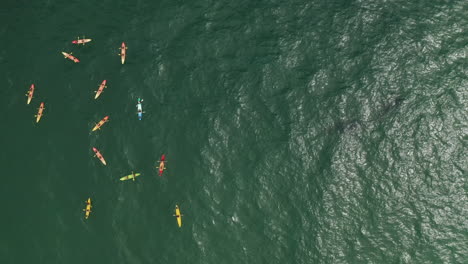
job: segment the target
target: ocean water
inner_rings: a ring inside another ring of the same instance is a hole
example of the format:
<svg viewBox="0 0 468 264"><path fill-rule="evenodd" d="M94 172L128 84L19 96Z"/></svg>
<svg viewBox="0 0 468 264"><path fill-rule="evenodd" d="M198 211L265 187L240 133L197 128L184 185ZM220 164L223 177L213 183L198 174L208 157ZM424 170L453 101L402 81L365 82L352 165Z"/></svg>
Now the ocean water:
<svg viewBox="0 0 468 264"><path fill-rule="evenodd" d="M467 25L468 10L466 1L134 1L19 1L5 0L0 8L0 100L2 112L0 133L2 180L0 187L3 208L0 220L0 264L42 263L332 263L468 263L467 137L468 132ZM155 167L162 153L167 157L167 169L160 178ZM118 55L121 42L128 44L126 63L122 66ZM143 98L143 121L136 119L136 98ZM106 167L93 157L92 147L98 148L108 162ZM93 125L108 114L111 120L96 132L91 132ZM31 104L27 106L25 94L32 83L37 87ZM181 207L183 227L179 228L173 213L176 204ZM136 181L118 181L133 170L142 174ZM83 46L72 45L71 40L85 36L94 40ZM105 78L108 86L96 101L93 93ZM71 52L82 61L76 64L62 57L61 51ZM84 220L85 199L93 200L91 216ZM44 115L38 124L34 117L41 102L45 103Z"/></svg>

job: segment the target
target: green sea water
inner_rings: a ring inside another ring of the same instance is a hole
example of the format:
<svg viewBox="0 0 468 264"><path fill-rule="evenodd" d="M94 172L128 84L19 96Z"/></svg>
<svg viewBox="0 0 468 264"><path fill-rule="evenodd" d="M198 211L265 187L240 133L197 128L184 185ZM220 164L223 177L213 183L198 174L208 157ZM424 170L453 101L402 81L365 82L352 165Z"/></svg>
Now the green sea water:
<svg viewBox="0 0 468 264"><path fill-rule="evenodd" d="M468 263L467 141L468 137L467 1L347 1L343 0L289 1L74 1L20 1L4 0L0 8L0 100L1 110L0 154L2 211L0 221L0 264L45 263L219 263ZM159 178L156 166L161 154L166 154L167 170ZM119 47L123 41L128 45L126 64L120 64ZM173 214L176 203L181 209L184 223L180 229ZM90 132L95 123L108 115L110 120L98 132ZM91 197L93 204L91 216L84 220L85 199ZM98 148L107 161L106 167L93 157L92 147ZM25 93L33 82L36 88L31 104L27 106ZM105 78L108 86L96 101L93 93ZM143 97L143 121L137 119L136 100ZM71 41L84 36L94 40L83 46L75 46ZM135 182L118 180L133 171L141 173ZM44 115L38 124L34 117L41 102L45 103ZM61 51L71 53L82 61L76 64L62 57Z"/></svg>

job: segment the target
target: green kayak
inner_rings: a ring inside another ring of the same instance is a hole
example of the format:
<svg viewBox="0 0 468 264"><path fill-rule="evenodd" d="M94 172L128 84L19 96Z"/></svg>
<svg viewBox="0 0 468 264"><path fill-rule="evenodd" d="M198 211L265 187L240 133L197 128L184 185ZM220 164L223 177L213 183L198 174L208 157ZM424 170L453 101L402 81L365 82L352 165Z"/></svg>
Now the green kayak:
<svg viewBox="0 0 468 264"><path fill-rule="evenodd" d="M132 174L125 176L119 179L122 181L128 180L131 179L135 180L136 177L140 176L140 173L133 173L132 171Z"/></svg>

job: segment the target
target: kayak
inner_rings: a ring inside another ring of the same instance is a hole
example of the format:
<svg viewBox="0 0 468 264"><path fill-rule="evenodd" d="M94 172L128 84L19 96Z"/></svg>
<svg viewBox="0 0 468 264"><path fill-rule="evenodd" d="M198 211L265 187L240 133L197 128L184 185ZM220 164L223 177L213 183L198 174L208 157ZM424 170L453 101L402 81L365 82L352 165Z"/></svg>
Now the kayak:
<svg viewBox="0 0 468 264"><path fill-rule="evenodd" d="M160 162L159 167L159 176L162 176L164 170L168 168L165 167L165 157L164 153L161 157L161 160L158 162Z"/></svg>
<svg viewBox="0 0 468 264"><path fill-rule="evenodd" d="M101 84L96 92L95 98L96 100L103 91L103 89L107 87L106 84L106 80L103 80Z"/></svg>
<svg viewBox="0 0 468 264"><path fill-rule="evenodd" d="M138 119L141 120L142 120L142 115L143 113L142 108L142 104L140 104L144 101L142 99L138 98L137 109L138 113L137 111Z"/></svg>
<svg viewBox="0 0 468 264"><path fill-rule="evenodd" d="M178 206L179 205L176 205L175 210L175 215L177 219L178 226L181 227L182 223L181 216L182 218L181 212L180 214L180 210Z"/></svg>
<svg viewBox="0 0 468 264"><path fill-rule="evenodd" d="M132 171L132 174L125 176L119 179L122 181L128 180L131 179L134 181L135 181L135 178L141 175L139 174L141 173L133 173Z"/></svg>
<svg viewBox="0 0 468 264"><path fill-rule="evenodd" d="M80 39L79 36L77 40L73 40L72 43L75 44L81 44L85 45L84 44L89 42L93 40L91 39Z"/></svg>
<svg viewBox="0 0 468 264"><path fill-rule="evenodd" d="M38 123L40 120L43 114L43 110L45 109L44 106L44 102L41 102L40 107L39 107L37 115L35 115L36 119L36 123Z"/></svg>
<svg viewBox="0 0 468 264"><path fill-rule="evenodd" d="M64 57L69 59L75 62L76 63L80 62L77 58L71 55L71 52L70 54L63 52L61 53L65 56Z"/></svg>
<svg viewBox="0 0 468 264"><path fill-rule="evenodd" d="M30 88L27 94L25 95L28 97L27 104L30 104L31 100L32 100L35 87L34 84L31 84Z"/></svg>
<svg viewBox="0 0 468 264"><path fill-rule="evenodd" d="M87 201L85 201L86 203L86 209L83 209L84 212L85 210L85 219L89 219L88 218L90 214L92 205L91 204L91 200L89 197Z"/></svg>
<svg viewBox="0 0 468 264"><path fill-rule="evenodd" d="M121 52L119 55L121 56L121 63L124 64L126 56L126 49L128 49L128 46L127 48L125 44L123 41L120 48Z"/></svg>
<svg viewBox="0 0 468 264"><path fill-rule="evenodd" d="M89 197L87 201L85 201L86 203L86 209L83 209L84 212L85 210L85 219L89 219L88 218L90 214L92 205L91 204L91 200Z"/></svg>
<svg viewBox="0 0 468 264"><path fill-rule="evenodd" d="M92 130L93 131L94 131L101 128L101 127L104 123L108 122L108 120L109 116L105 116L98 124L96 124Z"/></svg>
<svg viewBox="0 0 468 264"><path fill-rule="evenodd" d="M99 151L99 150L94 147L92 148L95 153L95 156L100 159L101 162L105 165L106 165L106 161L105 160Z"/></svg>

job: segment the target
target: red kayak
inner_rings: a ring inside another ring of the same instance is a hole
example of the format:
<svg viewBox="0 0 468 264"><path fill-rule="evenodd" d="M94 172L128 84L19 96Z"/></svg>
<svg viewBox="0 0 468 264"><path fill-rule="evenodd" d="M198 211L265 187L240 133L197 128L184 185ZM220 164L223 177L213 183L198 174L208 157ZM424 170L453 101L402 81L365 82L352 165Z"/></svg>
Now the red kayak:
<svg viewBox="0 0 468 264"><path fill-rule="evenodd" d="M61 53L65 56L64 57L69 59L75 62L76 63L80 62L77 58L71 55L71 52L70 54L63 52Z"/></svg>
<svg viewBox="0 0 468 264"><path fill-rule="evenodd" d="M105 160L99 151L94 147L92 148L95 153L95 156L100 159L101 162L105 165L106 165L106 161Z"/></svg>
<svg viewBox="0 0 468 264"><path fill-rule="evenodd" d="M161 156L161 160L158 162L160 162L159 167L159 176L162 176L163 172L166 168L165 165L165 156L164 154Z"/></svg>

